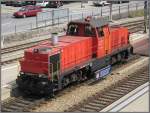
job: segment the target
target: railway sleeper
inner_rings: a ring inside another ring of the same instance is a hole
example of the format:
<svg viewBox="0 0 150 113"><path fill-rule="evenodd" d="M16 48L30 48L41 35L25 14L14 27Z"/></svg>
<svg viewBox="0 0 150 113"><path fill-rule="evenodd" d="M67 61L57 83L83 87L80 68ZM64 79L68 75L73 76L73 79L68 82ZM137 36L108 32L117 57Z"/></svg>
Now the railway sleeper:
<svg viewBox="0 0 150 113"><path fill-rule="evenodd" d="M87 104L94 107L98 107L99 109L102 108L108 104L104 103L101 103L97 104L99 103L94 103L91 102Z"/></svg>
<svg viewBox="0 0 150 113"><path fill-rule="evenodd" d="M136 82L146 81L149 80L148 76L147 78L133 78L128 81L131 82L133 81Z"/></svg>
<svg viewBox="0 0 150 113"><path fill-rule="evenodd" d="M121 87L130 88L130 89L134 89L135 86L137 86L137 83L136 85L132 84L125 84L127 83L123 84L122 83Z"/></svg>
<svg viewBox="0 0 150 113"><path fill-rule="evenodd" d="M111 93L116 94L121 96L125 94L125 92L121 92L125 90L118 91L120 90L115 91L115 89L112 90L108 92Z"/></svg>
<svg viewBox="0 0 150 113"><path fill-rule="evenodd" d="M26 104L30 105L33 104L33 101L23 100L25 99L17 99L14 101L17 101L19 103Z"/></svg>
<svg viewBox="0 0 150 113"><path fill-rule="evenodd" d="M22 111L24 108L13 105L10 106L8 106L4 108L12 109L12 111Z"/></svg>
<svg viewBox="0 0 150 113"><path fill-rule="evenodd" d="M131 82L127 82L123 84L123 86L126 85L126 86L135 87L139 85L141 83L137 82L139 83L132 83L134 82L129 83Z"/></svg>
<svg viewBox="0 0 150 113"><path fill-rule="evenodd" d="M129 81L126 83L125 84L137 85L142 83L146 81L144 80L140 80L136 81Z"/></svg>
<svg viewBox="0 0 150 113"><path fill-rule="evenodd" d="M108 102L104 101L100 101L96 100L89 103L91 105L95 105L95 106L100 104L105 105L107 105Z"/></svg>
<svg viewBox="0 0 150 113"><path fill-rule="evenodd" d="M98 112L106 106L106 104L99 103L98 106L89 105L89 104L85 106L90 106L86 108L92 109Z"/></svg>
<svg viewBox="0 0 150 113"><path fill-rule="evenodd" d="M120 97L120 95L112 93L111 94L110 92L106 94L108 96L115 97L117 97L115 98Z"/></svg>
<svg viewBox="0 0 150 113"><path fill-rule="evenodd" d="M87 109L91 109L97 111L99 111L100 107L99 105L99 107L91 106L87 104L87 106L86 104L83 108Z"/></svg>
<svg viewBox="0 0 150 113"><path fill-rule="evenodd" d="M37 105L37 106L42 103L44 103L44 101L42 100L37 101L39 100L35 101L36 102L32 105Z"/></svg>
<svg viewBox="0 0 150 113"><path fill-rule="evenodd" d="M106 95L102 95L102 98L106 98L112 100L114 100L118 97L114 96L113 97L105 94Z"/></svg>
<svg viewBox="0 0 150 113"><path fill-rule="evenodd" d="M122 87L118 87L112 90L120 92L124 93L127 93L131 91L132 89Z"/></svg>
<svg viewBox="0 0 150 113"><path fill-rule="evenodd" d="M4 112L12 112L15 111L9 108L2 108L1 111Z"/></svg>
<svg viewBox="0 0 150 113"><path fill-rule="evenodd" d="M80 108L79 111L82 112L95 112L95 110L87 108Z"/></svg>
<svg viewBox="0 0 150 113"><path fill-rule="evenodd" d="M18 103L21 104L27 107L28 108L32 107L32 106L36 104L33 103Z"/></svg>
<svg viewBox="0 0 150 113"><path fill-rule="evenodd" d="M131 78L138 78L142 78L144 75L144 77L148 77L148 72L142 73L139 72L138 75L138 77L137 77L136 73L137 75L137 72L133 73L135 74L135 76L131 76ZM142 70L140 71L144 71L146 70Z"/></svg>
<svg viewBox="0 0 150 113"><path fill-rule="evenodd" d="M79 110L74 110L76 111L71 111L74 112L82 112Z"/></svg>
<svg viewBox="0 0 150 113"><path fill-rule="evenodd" d="M28 104L28 107L34 107L36 104L38 106L42 101L43 103L43 99L41 100L34 100L32 101L28 100L30 101L22 100L21 99L21 103ZM19 101L20 103L20 100Z"/></svg>
<svg viewBox="0 0 150 113"><path fill-rule="evenodd" d="M148 75L147 77L143 76L144 77L137 77L139 78L135 77L132 77L130 80L130 81L134 80L132 81L138 81L145 80L145 81L149 79Z"/></svg>
<svg viewBox="0 0 150 113"><path fill-rule="evenodd" d="M21 98L19 99L25 100L31 102L36 101L36 99L32 98Z"/></svg>
<svg viewBox="0 0 150 113"><path fill-rule="evenodd" d="M144 75L144 76L148 75L148 71L145 71L139 75ZM148 69L147 68L147 70L148 70Z"/></svg>
<svg viewBox="0 0 150 113"><path fill-rule="evenodd" d="M123 84L119 85L121 86L117 86L119 87L126 90L130 90L129 91L133 89L133 87Z"/></svg>
<svg viewBox="0 0 150 113"><path fill-rule="evenodd" d="M29 109L33 108L37 105L33 104L29 104L25 106L22 110L23 111L27 111L25 110L29 111Z"/></svg>
<svg viewBox="0 0 150 113"><path fill-rule="evenodd" d="M15 98L14 97L10 97L12 98L9 98L3 102L2 101L2 105L4 105L9 103L14 102Z"/></svg>
<svg viewBox="0 0 150 113"><path fill-rule="evenodd" d="M89 103L85 103L87 104L83 105L83 108L87 108L96 109L100 109L98 108L102 105L98 106L95 106L89 104Z"/></svg>
<svg viewBox="0 0 150 113"><path fill-rule="evenodd" d="M13 103L11 104L19 107L25 107L30 106L25 104L14 102L16 103Z"/></svg>
<svg viewBox="0 0 150 113"><path fill-rule="evenodd" d="M66 112L82 112L80 111L75 108L71 109L73 108L68 108L70 109L63 111Z"/></svg>
<svg viewBox="0 0 150 113"><path fill-rule="evenodd" d="M145 66L143 67L137 71L140 72L141 76L143 73L143 75L148 74L149 70L148 72L149 67L147 66Z"/></svg>
<svg viewBox="0 0 150 113"><path fill-rule="evenodd" d="M109 99L104 97L101 97L99 98L93 102L100 103L101 101L105 102L109 102L108 103L113 101Z"/></svg>
<svg viewBox="0 0 150 113"><path fill-rule="evenodd" d="M25 109L24 108L22 112L30 112L30 109L26 108Z"/></svg>

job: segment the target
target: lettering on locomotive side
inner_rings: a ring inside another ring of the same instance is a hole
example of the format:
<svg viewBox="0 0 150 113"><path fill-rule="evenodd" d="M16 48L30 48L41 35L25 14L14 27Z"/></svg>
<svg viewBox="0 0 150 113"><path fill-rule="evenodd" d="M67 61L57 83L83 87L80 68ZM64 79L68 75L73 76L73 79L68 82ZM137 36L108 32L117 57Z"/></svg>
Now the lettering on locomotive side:
<svg viewBox="0 0 150 113"><path fill-rule="evenodd" d="M96 76L95 75L96 80L97 80L104 77L104 76L108 75L111 71L111 65L108 65L108 66L101 69L95 72Z"/></svg>

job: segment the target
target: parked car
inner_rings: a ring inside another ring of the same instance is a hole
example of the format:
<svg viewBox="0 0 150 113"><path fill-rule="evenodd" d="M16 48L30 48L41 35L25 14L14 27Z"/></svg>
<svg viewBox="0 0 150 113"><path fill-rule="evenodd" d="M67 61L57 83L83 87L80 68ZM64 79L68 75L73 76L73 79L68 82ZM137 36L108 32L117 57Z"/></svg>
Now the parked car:
<svg viewBox="0 0 150 113"><path fill-rule="evenodd" d="M125 0L123 1L108 1L108 3L117 4L125 3L129 3L129 0Z"/></svg>
<svg viewBox="0 0 150 113"><path fill-rule="evenodd" d="M5 0L1 0L1 4L5 4L7 2Z"/></svg>
<svg viewBox="0 0 150 113"><path fill-rule="evenodd" d="M121 1L121 3L129 3L129 0L125 0L127 1Z"/></svg>
<svg viewBox="0 0 150 113"><path fill-rule="evenodd" d="M96 0L98 1L93 1L93 5L96 6L103 6L111 4L106 1L100 0Z"/></svg>
<svg viewBox="0 0 150 113"><path fill-rule="evenodd" d="M13 6L16 7L21 7L26 5L26 2L24 1L14 1Z"/></svg>
<svg viewBox="0 0 150 113"><path fill-rule="evenodd" d="M67 0L69 1L63 1L62 0L63 4L67 4L77 2L82 2L77 0L73 1L71 1Z"/></svg>
<svg viewBox="0 0 150 113"><path fill-rule="evenodd" d="M48 5L47 6L47 7L52 8L57 8L63 5L63 2L61 1L49 1Z"/></svg>
<svg viewBox="0 0 150 113"><path fill-rule="evenodd" d="M19 1L14 1L13 4L13 6L18 7L29 5L35 5L36 3L36 1L27 1L17 0Z"/></svg>
<svg viewBox="0 0 150 113"><path fill-rule="evenodd" d="M27 5L28 6L24 6L18 11L13 14L14 17L23 17L23 18L31 16L36 16L38 12L41 12L42 10L43 9L39 6Z"/></svg>
<svg viewBox="0 0 150 113"><path fill-rule="evenodd" d="M15 1L6 1L5 4L7 6L12 6L14 2Z"/></svg>
<svg viewBox="0 0 150 113"><path fill-rule="evenodd" d="M33 1L29 0L31 1L25 1L26 5L36 5L36 0L31 0Z"/></svg>
<svg viewBox="0 0 150 113"><path fill-rule="evenodd" d="M37 1L36 4L37 6L46 7L47 7L47 6L49 2L44 0L40 1Z"/></svg>

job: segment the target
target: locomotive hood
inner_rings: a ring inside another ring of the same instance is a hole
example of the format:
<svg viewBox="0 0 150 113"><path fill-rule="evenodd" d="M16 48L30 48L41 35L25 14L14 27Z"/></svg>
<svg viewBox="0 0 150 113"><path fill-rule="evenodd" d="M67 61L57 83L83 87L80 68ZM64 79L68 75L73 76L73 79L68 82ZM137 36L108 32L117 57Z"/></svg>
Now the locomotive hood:
<svg viewBox="0 0 150 113"><path fill-rule="evenodd" d="M25 50L24 55L24 57L21 61L20 59L21 69L23 72L40 73L45 73L47 76L48 70L47 71L48 65L48 61L49 57L58 53L64 52L63 51L63 49L70 47L68 46L76 43L80 43L80 41L86 40L90 38L86 37L70 36L63 36L61 37L60 37L57 45L53 45L52 42L53 41L46 41L42 42L37 46L35 46L31 48ZM75 49L79 49L81 48L77 48Z"/></svg>

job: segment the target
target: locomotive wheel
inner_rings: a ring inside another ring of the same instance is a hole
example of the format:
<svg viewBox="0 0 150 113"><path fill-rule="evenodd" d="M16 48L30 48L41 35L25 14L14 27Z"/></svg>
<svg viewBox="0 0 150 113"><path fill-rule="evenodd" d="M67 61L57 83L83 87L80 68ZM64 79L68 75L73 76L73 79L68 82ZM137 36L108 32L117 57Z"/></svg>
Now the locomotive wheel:
<svg viewBox="0 0 150 113"><path fill-rule="evenodd" d="M126 51L123 51L121 54L122 61L121 59L122 63L124 63L126 62Z"/></svg>
<svg viewBox="0 0 150 113"><path fill-rule="evenodd" d="M78 74L78 79L79 81L77 82L82 82L86 80L87 78L86 74L87 75L88 74L83 72L85 71L81 70L80 70Z"/></svg>
<svg viewBox="0 0 150 113"><path fill-rule="evenodd" d="M122 58L120 53L118 54L117 55L117 62L121 62Z"/></svg>
<svg viewBox="0 0 150 113"><path fill-rule="evenodd" d="M117 58L115 54L114 56L111 57L111 65L115 64L117 62Z"/></svg>
<svg viewBox="0 0 150 113"><path fill-rule="evenodd" d="M125 56L126 54L124 50L121 54L122 59L125 59Z"/></svg>
<svg viewBox="0 0 150 113"><path fill-rule="evenodd" d="M62 83L64 88L65 87L70 83L70 81L68 77L64 77Z"/></svg>
<svg viewBox="0 0 150 113"><path fill-rule="evenodd" d="M128 51L129 55L133 54L133 47L132 47L128 49Z"/></svg>
<svg viewBox="0 0 150 113"><path fill-rule="evenodd" d="M23 18L26 18L26 16L27 15L23 14Z"/></svg>
<svg viewBox="0 0 150 113"><path fill-rule="evenodd" d="M71 82L76 82L77 80L78 79L76 74L72 74L71 77Z"/></svg>

